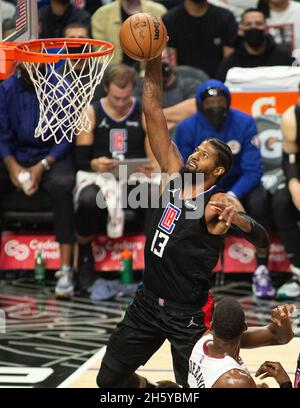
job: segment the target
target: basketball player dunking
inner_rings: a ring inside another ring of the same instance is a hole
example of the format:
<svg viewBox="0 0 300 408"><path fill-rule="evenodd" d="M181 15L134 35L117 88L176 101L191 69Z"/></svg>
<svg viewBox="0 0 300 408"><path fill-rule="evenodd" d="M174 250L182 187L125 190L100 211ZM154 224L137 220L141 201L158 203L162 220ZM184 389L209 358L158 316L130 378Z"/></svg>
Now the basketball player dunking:
<svg viewBox="0 0 300 408"><path fill-rule="evenodd" d="M224 237L229 228L233 228L251 242L260 247L267 247L269 243L265 230L245 213L239 201L229 197L215 188L216 181L230 170L232 159L231 149L219 140L211 139L202 143L189 158L185 167L179 153L170 138L161 104L162 98L161 57L147 62L143 88L143 105L151 147L163 173L159 208L154 209L152 226L149 230L145 246L145 262L144 283L138 290L134 299L128 308L122 322L118 324L108 343L107 350L97 377L98 387L154 387L144 378L135 374L135 370L146 362L160 347L167 338L170 342L176 383L187 386L189 356L195 344L209 326L213 303L209 290L212 271L218 260ZM204 182L199 182L198 177L201 172L204 176ZM190 176L186 183L186 174Z"/></svg>

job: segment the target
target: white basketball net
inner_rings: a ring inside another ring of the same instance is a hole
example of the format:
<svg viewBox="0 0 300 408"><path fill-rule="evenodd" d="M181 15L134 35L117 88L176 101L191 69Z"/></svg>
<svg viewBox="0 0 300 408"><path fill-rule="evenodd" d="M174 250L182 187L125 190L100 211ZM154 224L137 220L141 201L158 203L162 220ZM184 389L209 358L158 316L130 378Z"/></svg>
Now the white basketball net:
<svg viewBox="0 0 300 408"><path fill-rule="evenodd" d="M66 59L63 63L64 65L57 70L55 68L56 63L41 63L23 62L34 85L39 102L40 112L39 122L35 130L35 138L41 137L44 142L53 137L56 143L60 143L63 139L67 139L68 142L72 142L73 138L81 132L90 130L90 122L88 113L88 109L93 97L96 88L101 82L104 72L108 65L114 53L105 55L76 60ZM68 49L67 42L55 54L72 54L72 47ZM86 43L83 47L82 53L86 53L95 52L95 47L90 44ZM50 54L46 47L42 45L41 53L45 53ZM98 51L106 46L98 47Z"/></svg>

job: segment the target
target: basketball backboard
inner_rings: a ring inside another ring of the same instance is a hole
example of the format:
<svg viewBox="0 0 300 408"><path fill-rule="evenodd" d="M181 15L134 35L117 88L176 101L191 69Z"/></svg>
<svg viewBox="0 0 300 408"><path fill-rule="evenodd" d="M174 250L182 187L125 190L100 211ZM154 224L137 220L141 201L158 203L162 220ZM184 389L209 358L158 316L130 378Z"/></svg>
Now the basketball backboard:
<svg viewBox="0 0 300 408"><path fill-rule="evenodd" d="M0 35L0 41L10 42L17 41L26 41L38 38L38 23L37 0L24 0L4 1L0 0L0 22L1 26Z"/></svg>

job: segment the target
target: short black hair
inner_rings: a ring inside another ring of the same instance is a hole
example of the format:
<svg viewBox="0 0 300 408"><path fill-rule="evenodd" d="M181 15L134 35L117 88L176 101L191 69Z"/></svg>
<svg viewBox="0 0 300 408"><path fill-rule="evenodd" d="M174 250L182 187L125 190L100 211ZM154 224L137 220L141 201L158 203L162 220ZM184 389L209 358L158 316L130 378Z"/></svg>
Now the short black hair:
<svg viewBox="0 0 300 408"><path fill-rule="evenodd" d="M219 139L215 138L210 138L212 139L208 139L204 140L206 141L213 145L213 147L217 150L218 154L218 158L216 164L216 166L220 166L225 168L225 170L224 174L219 177L217 181L218 181L227 174L230 170L232 166L233 159L232 154L232 152L229 146L225 143Z"/></svg>
<svg viewBox="0 0 300 408"><path fill-rule="evenodd" d="M223 297L217 304L214 311L213 316L213 331L217 337L223 340L228 341L233 340L241 336L245 328L245 315L243 310L241 306L237 300L233 298L229 297Z"/></svg>
<svg viewBox="0 0 300 408"><path fill-rule="evenodd" d="M243 11L243 13L241 15L241 22L243 22L244 16L249 13L251 12L255 12L260 13L264 16L264 20L266 20L265 14L264 13L261 9L257 8L256 8L252 7L254 8L249 8Z"/></svg>
<svg viewBox="0 0 300 408"><path fill-rule="evenodd" d="M68 29L77 28L85 29L87 32L88 38L90 35L90 30L89 26L81 22L72 22L65 26L63 30L63 34L64 38L66 36L66 32Z"/></svg>

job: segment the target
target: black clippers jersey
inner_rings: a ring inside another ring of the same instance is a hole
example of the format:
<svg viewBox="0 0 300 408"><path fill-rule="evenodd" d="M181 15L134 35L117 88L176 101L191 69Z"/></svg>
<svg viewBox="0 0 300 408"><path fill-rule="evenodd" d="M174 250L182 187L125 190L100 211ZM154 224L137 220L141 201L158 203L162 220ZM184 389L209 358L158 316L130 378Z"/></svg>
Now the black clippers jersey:
<svg viewBox="0 0 300 408"><path fill-rule="evenodd" d="M145 157L144 141L145 137L145 133L142 124L142 116L141 105L136 99L128 113L122 120L114 120L104 111L101 100L93 103L93 106L95 113L94 143L93 144L93 158L104 156L121 160L125 158L141 158Z"/></svg>
<svg viewBox="0 0 300 408"><path fill-rule="evenodd" d="M204 214L204 209L212 194L217 192L215 187L199 195L197 202L188 199L180 200L181 188L174 188L174 179L166 188L160 200L160 207L153 211L153 222L149 230L145 246L145 261L144 286L160 297L178 303L192 304L201 303L210 288L210 281L212 277L212 271L216 264L223 244L223 237L210 234L207 230ZM192 213L197 210L197 218L189 219ZM163 198L167 193L169 198L164 198L166 206L162 206Z"/></svg>

